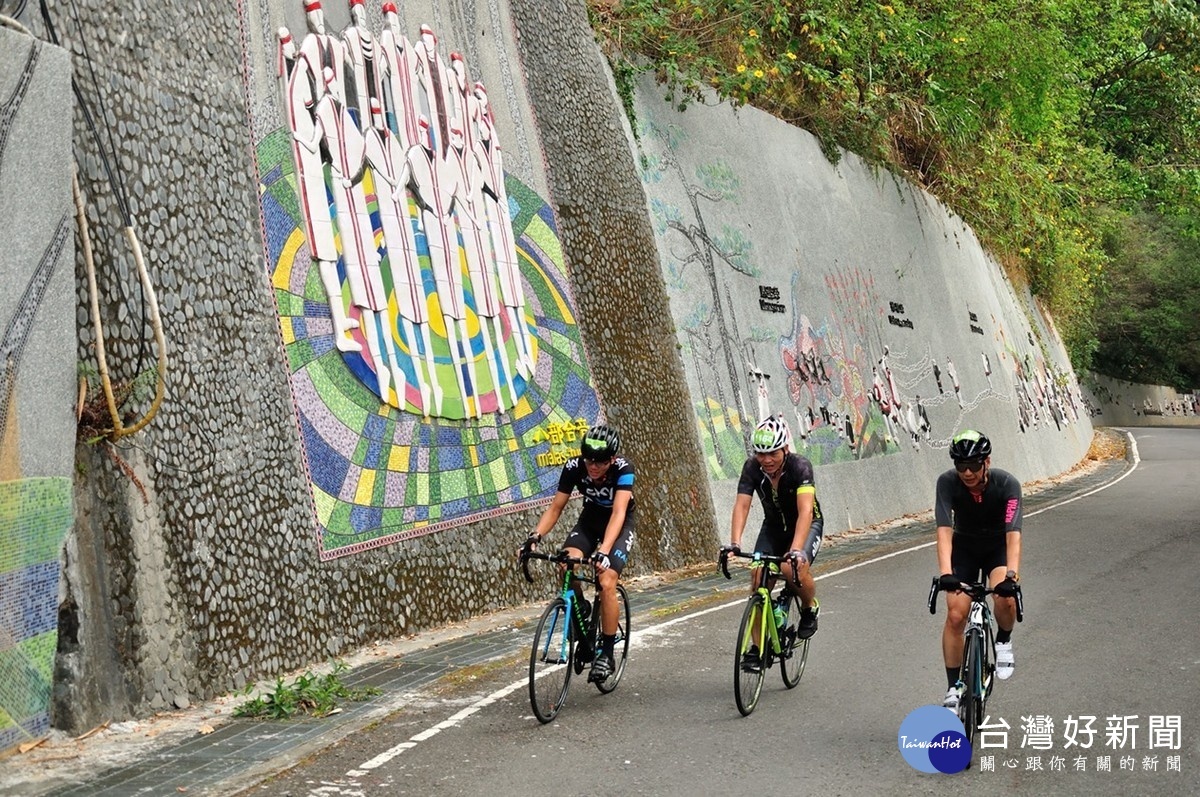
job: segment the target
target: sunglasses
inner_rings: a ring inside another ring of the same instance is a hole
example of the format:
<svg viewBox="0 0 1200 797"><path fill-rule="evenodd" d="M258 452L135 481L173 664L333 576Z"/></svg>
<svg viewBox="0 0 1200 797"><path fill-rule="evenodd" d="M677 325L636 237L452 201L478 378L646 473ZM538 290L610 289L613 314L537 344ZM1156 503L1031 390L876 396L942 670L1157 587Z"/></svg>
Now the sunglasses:
<svg viewBox="0 0 1200 797"><path fill-rule="evenodd" d="M962 472L968 471L973 472L977 472L981 470L984 464L984 460L971 460L967 461L954 462L955 470L961 473Z"/></svg>

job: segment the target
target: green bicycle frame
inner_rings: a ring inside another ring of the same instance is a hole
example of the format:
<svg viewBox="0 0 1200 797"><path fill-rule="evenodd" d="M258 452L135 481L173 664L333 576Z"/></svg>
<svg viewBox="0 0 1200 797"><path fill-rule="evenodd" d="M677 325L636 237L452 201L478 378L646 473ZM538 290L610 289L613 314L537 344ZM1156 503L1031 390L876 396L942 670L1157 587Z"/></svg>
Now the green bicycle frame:
<svg viewBox="0 0 1200 797"><path fill-rule="evenodd" d="M741 641L739 653L744 654L755 644L753 631L757 626L759 642L758 647L764 652L769 651L774 656L782 655L782 645L774 618L773 603L770 592L770 578L779 574L778 566L771 565L755 593L758 603L757 611L758 617L748 624L745 636ZM759 569L765 566L763 562L755 561L750 564L751 569Z"/></svg>

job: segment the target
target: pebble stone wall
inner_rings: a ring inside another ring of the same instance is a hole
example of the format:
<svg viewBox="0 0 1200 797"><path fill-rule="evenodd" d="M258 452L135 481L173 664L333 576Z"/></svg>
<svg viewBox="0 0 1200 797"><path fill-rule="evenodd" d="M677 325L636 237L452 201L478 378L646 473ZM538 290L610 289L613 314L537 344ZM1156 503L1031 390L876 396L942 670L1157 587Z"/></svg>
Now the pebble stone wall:
<svg viewBox="0 0 1200 797"><path fill-rule="evenodd" d="M239 4L190 5L83 0L73 5L82 35L65 12L52 11L86 101L111 143L162 308L170 365L163 407L147 429L114 445L79 446L75 528L66 545L53 711L55 726L78 733L102 722L171 709L334 658L357 647L545 595L546 583L527 586L513 565L513 550L536 519L535 509L320 563L311 500L263 254L243 69ZM637 573L706 558L716 541L694 431L678 419L688 405L639 184L583 11L531 2L510 5L523 42L557 42L544 53L522 50L547 145L546 154L597 386L612 420L621 425L640 472L653 472L662 492L640 493ZM155 353L113 189L81 111L75 112L76 151L102 291L105 341L113 378L125 382L153 370ZM82 268L78 269L80 362L95 362ZM41 38L49 34L28 10L23 21ZM578 95L569 107L560 102L568 87ZM616 161L594 156L611 149Z"/></svg>
<svg viewBox="0 0 1200 797"><path fill-rule="evenodd" d="M585 341L589 341L593 379L607 402L608 418L622 430L623 442L641 473L652 474L657 490L636 492L640 513L635 562L658 570L713 557L717 542L711 498L705 487L705 468L690 411L690 401L649 215L621 113L615 106L615 93L594 42L584 3L546 3L539 0L510 0L527 85L533 100L564 245L567 250Z"/></svg>

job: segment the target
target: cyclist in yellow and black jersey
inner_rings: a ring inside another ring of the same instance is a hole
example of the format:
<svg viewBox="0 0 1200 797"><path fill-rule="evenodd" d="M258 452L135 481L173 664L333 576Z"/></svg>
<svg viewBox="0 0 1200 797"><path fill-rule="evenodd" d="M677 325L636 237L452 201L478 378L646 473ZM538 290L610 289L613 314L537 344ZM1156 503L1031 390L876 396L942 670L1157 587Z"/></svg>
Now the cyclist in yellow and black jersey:
<svg viewBox="0 0 1200 797"><path fill-rule="evenodd" d="M742 539L752 503L752 496L758 493L765 515L753 550L770 555L789 557L783 568L788 584L799 582L799 596L803 607L798 628L799 638L809 638L817 631L819 607L811 567L821 546L823 522L816 494L813 466L808 459L790 450L791 436L786 422L779 415L763 419L756 427L751 438L753 453L745 462L739 480L732 515L729 549L740 552ZM758 649L751 648L743 665L752 668L757 665ZM752 590L758 588L763 569L754 569Z"/></svg>

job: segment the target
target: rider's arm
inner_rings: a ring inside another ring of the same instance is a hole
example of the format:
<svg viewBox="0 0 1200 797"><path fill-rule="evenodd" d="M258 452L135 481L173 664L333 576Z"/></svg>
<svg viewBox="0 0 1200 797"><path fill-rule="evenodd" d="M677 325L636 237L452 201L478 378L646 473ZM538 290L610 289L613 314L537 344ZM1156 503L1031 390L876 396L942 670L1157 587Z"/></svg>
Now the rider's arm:
<svg viewBox="0 0 1200 797"><path fill-rule="evenodd" d="M808 536L812 523L815 498L815 489L810 486L802 486L797 491L796 495L798 514L793 539L790 550L802 551ZM810 552L804 551L805 558Z"/></svg>
<svg viewBox="0 0 1200 797"><path fill-rule="evenodd" d="M730 544L740 547L741 540L750 511L752 502L751 495L740 493L735 498L730 525Z"/></svg>
<svg viewBox="0 0 1200 797"><path fill-rule="evenodd" d="M1013 571L1019 575L1020 571L1021 549L1021 533L1019 529L1015 529L1006 533L1006 547L1007 569Z"/></svg>
<svg viewBox="0 0 1200 797"><path fill-rule="evenodd" d="M953 528L949 526L941 526L939 525L936 532L938 569L938 574L947 574L952 572L952 560L951 556L952 548Z"/></svg>
<svg viewBox="0 0 1200 797"><path fill-rule="evenodd" d="M535 531L539 537L543 537L552 530L562 513L571 494L558 491L555 495L551 503L546 509L535 527Z"/></svg>
<svg viewBox="0 0 1200 797"><path fill-rule="evenodd" d="M610 553L624 526L627 513L627 509L633 494L631 490L617 490L614 495L612 509L605 531L604 536L597 550L606 554Z"/></svg>
<svg viewBox="0 0 1200 797"><path fill-rule="evenodd" d="M951 496L953 488L957 481L957 477L953 471L947 471L940 476L936 485L934 511L936 530L938 573L945 574L952 573L952 562L953 514Z"/></svg>

